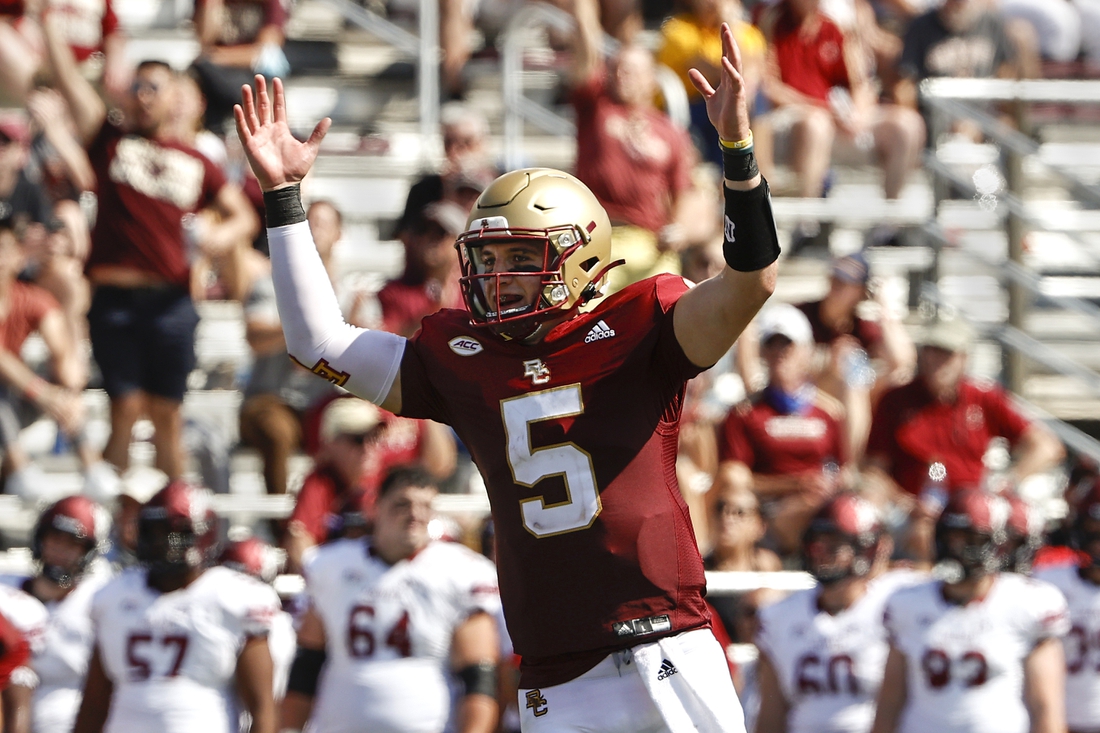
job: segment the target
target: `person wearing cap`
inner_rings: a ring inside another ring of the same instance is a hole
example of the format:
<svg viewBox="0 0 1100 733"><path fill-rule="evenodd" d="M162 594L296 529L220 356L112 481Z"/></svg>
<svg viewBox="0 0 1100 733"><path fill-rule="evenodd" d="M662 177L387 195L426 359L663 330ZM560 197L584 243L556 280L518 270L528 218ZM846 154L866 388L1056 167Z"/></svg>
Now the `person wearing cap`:
<svg viewBox="0 0 1100 733"><path fill-rule="evenodd" d="M922 493L931 463L942 463L946 470L945 488L950 492L981 486L984 470L983 458L993 437L1006 438L1013 452L1014 462L1007 475L1012 486L1030 475L1050 469L1065 456L1064 448L1048 428L1023 416L1013 405L1008 395L998 385L966 376L967 359L974 340L974 331L961 319L940 319L927 326L919 343L916 378L885 393L875 409L864 465L879 476L887 475L898 492L895 499L902 507L911 507L911 551L930 556L934 513L915 498Z"/></svg>
<svg viewBox="0 0 1100 733"><path fill-rule="evenodd" d="M400 276L386 283L377 295L381 316L381 329L410 338L420 327L423 318L443 308L461 308L458 261L454 255L455 237L465 229L467 213L455 202L442 199L425 205L421 210L399 233L405 252L404 270Z"/></svg>
<svg viewBox="0 0 1100 733"><path fill-rule="evenodd" d="M369 403L355 398L343 398L332 401L322 414L320 428L320 446L314 470L305 477L289 521L284 546L287 552L288 571L294 572L301 567L305 550L323 543L327 539L331 521L337 517L347 497L363 488L361 484L376 443L386 427L380 409Z"/></svg>
<svg viewBox="0 0 1100 733"><path fill-rule="evenodd" d="M719 471L711 493L717 497L736 487L751 489L758 496L773 540L782 552L794 552L806 522L838 486L842 469L848 461L844 436L844 410L837 401L817 389L811 380L813 341L811 327L805 316L791 304L778 304L765 309L756 320L762 355L767 367L768 381L765 388L731 411L719 431Z"/></svg>
<svg viewBox="0 0 1100 733"><path fill-rule="evenodd" d="M326 542L334 536L333 530L339 528L340 516L354 493L362 495L360 505L368 525L378 488L388 471L394 467L415 465L439 481L448 478L455 469L456 449L453 434L447 427L431 421L400 417L360 400L337 397L324 406L317 427L314 470L305 477L288 524L284 542L292 569L308 547ZM308 434L304 441L309 449L313 442Z"/></svg>
<svg viewBox="0 0 1100 733"><path fill-rule="evenodd" d="M859 252L833 260L829 290L823 299L797 305L811 323L814 340L818 347L827 349L827 358L815 381L818 387L842 401L845 407L849 456L855 461L863 454L870 428L872 405L885 389L906 382L912 375L916 359L915 348L903 325L894 315L892 309L881 297L881 288L872 292L872 271L865 253ZM862 303L874 302L877 319L864 318ZM875 371L869 369L868 359L872 361Z"/></svg>

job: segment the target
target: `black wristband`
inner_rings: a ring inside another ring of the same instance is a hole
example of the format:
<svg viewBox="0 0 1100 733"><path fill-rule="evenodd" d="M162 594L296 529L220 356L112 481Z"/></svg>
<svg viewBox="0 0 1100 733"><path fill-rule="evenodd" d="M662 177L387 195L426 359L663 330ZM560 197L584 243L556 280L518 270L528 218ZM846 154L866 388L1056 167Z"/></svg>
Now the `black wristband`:
<svg viewBox="0 0 1100 733"><path fill-rule="evenodd" d="M731 150L722 146L724 178L733 181L749 181L760 172L751 146L746 150Z"/></svg>
<svg viewBox="0 0 1100 733"><path fill-rule="evenodd" d="M299 183L293 185L263 193L266 224L267 228L274 228L306 221L306 214L301 199Z"/></svg>
<svg viewBox="0 0 1100 733"><path fill-rule="evenodd" d="M457 672L457 676L464 686L464 695L481 694L496 698L498 689L497 684L497 666L489 662L482 662L465 667Z"/></svg>
<svg viewBox="0 0 1100 733"><path fill-rule="evenodd" d="M748 191L734 190L724 186L725 206L723 254L726 262L734 271L751 272L763 269L777 260L781 251L771 205L770 190L766 180L762 179L758 186Z"/></svg>
<svg viewBox="0 0 1100 733"><path fill-rule="evenodd" d="M298 647L288 675L287 690L300 693L309 697L315 696L319 678L327 656L325 650L302 647Z"/></svg>

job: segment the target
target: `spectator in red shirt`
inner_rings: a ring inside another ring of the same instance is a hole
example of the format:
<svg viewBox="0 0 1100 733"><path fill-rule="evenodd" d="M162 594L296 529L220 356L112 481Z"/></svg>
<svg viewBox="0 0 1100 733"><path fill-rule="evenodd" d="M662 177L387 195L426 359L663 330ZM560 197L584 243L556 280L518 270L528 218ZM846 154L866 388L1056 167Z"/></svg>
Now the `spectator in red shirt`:
<svg viewBox="0 0 1100 733"><path fill-rule="evenodd" d="M189 295L191 249L214 256L253 236L259 221L240 190L200 153L173 140L171 126L174 103L174 73L162 62L144 62L138 67L127 105L127 128L108 122L106 107L92 86L82 77L68 48L62 42L52 14L45 23L49 54L60 90L68 103L79 137L86 146L98 181L99 210L85 271L95 290L89 314L89 337L111 405L111 434L104 452L105 458L121 470L128 468L132 427L140 416L149 415L155 429L156 465L173 480L182 476L183 467L181 406L189 373L195 364L194 333L199 318ZM185 232L184 217L208 206L220 212L220 221Z"/></svg>
<svg viewBox="0 0 1100 733"><path fill-rule="evenodd" d="M912 551L924 558L931 559L931 536L937 510L924 501L913 501L927 484L930 463L942 463L946 470L945 488L950 492L981 486L985 469L982 460L993 437L1007 438L1016 459L1009 473L1009 482L1014 485L1027 476L1049 469L1064 457L1064 449L1057 439L1042 423L1032 422L1019 413L1001 388L965 377L968 353L974 337L969 326L957 319L936 321L925 331L918 354L916 377L909 383L886 392L875 409L865 463L874 472L888 476L900 491L897 501L911 510Z"/></svg>
<svg viewBox="0 0 1100 733"><path fill-rule="evenodd" d="M810 325L804 315L790 304L777 304L762 312L757 321L762 353L768 371L768 385L748 402L731 410L719 433L719 470L713 490L720 497L733 486L752 490L759 498L773 538L783 553L796 551L805 523L837 487L841 472L847 461L842 408L837 401L816 389L810 378L813 343Z"/></svg>
<svg viewBox="0 0 1100 733"><path fill-rule="evenodd" d="M920 116L909 108L888 104L878 104L858 42L845 36L838 26L821 11L820 0L782 0L767 12L760 24L769 43L763 85L764 94L776 110L760 118L754 126L757 158L766 177L771 177L781 136L789 135L789 164L798 176L798 195L807 198L822 197L837 132L860 150L873 153L884 169L884 192L887 199L897 199L911 170L916 166L924 138L924 123Z"/></svg>
<svg viewBox="0 0 1100 733"><path fill-rule="evenodd" d="M624 45L604 64L600 52L602 37L595 0L577 0L575 9L578 31L574 38L575 61L571 74L577 129L576 173L606 209L613 226L613 257L627 262L610 273L610 289L615 290L659 272L679 272L678 252L690 243L708 238L717 215L700 215L691 207L692 167L698 156L685 130L677 128L665 114L653 106L656 90L654 57L647 49L636 45Z"/></svg>
<svg viewBox="0 0 1100 733"><path fill-rule="evenodd" d="M466 212L453 202L442 200L426 205L399 234L405 250L405 267L401 276L388 282L377 294L384 330L410 338L420 327L422 318L444 308L464 308L459 287L459 264L454 249L455 237L466 228Z"/></svg>
<svg viewBox="0 0 1100 733"><path fill-rule="evenodd" d="M79 456L88 470L99 461L99 456L78 437L85 417L82 393L86 371L80 361L78 344L69 331L63 314L57 302L49 292L33 284L19 281L17 277L23 267L24 257L9 221L0 220L0 365L0 452L3 458L6 492L32 501L40 498L43 487L41 470L31 462L18 440L27 410L44 413L56 421L60 430L77 443ZM53 381L44 380L22 361L20 354L25 341L32 332L38 332L49 350Z"/></svg>
<svg viewBox="0 0 1100 733"><path fill-rule="evenodd" d="M120 97L131 79L132 69L125 52L125 37L113 8L112 0L0 0L0 88L21 101L32 89L35 76L42 71L46 53L40 18L45 12L59 17L62 35L87 78L102 82L104 88L111 97Z"/></svg>
<svg viewBox="0 0 1100 733"><path fill-rule="evenodd" d="M291 71L283 49L285 41L285 26L289 16L282 0L195 0L194 25L203 51L193 66L199 78L202 90L207 99L206 127L221 133L227 119L231 117L233 104L239 99L241 85L251 82L253 73L285 77Z"/></svg>
<svg viewBox="0 0 1100 733"><path fill-rule="evenodd" d="M357 398L344 397L333 400L322 412L315 469L305 478L290 519L285 545L290 563L300 563L304 550L326 541L332 528L337 526L342 512L355 494L364 494L359 501L369 523L378 488L388 471L397 466L418 464L437 479L448 477L455 467L455 443L448 428L429 421L397 417Z"/></svg>

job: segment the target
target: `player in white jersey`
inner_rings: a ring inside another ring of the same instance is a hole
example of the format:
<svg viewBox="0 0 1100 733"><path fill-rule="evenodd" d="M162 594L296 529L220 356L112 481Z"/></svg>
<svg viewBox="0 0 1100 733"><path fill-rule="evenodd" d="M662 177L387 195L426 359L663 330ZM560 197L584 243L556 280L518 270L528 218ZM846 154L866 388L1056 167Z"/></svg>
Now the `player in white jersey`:
<svg viewBox="0 0 1100 733"><path fill-rule="evenodd" d="M1069 609L1070 629L1063 639L1066 668L1065 699L1068 728L1072 733L1092 733L1100 730L1100 482L1095 480L1075 507L1075 516L1071 531L1073 545L1083 553L1080 564L1054 567L1037 572L1036 577L1052 584L1065 595Z"/></svg>
<svg viewBox="0 0 1100 733"><path fill-rule="evenodd" d="M1066 601L1054 586L1019 575L1000 571L1007 534L1008 503L999 496L969 489L953 495L936 524L936 552L940 579L896 591L887 602L884 621L891 643L873 733L1058 733L1066 730L1063 695L1064 665L1060 636L1069 628Z"/></svg>
<svg viewBox="0 0 1100 733"><path fill-rule="evenodd" d="M48 612L48 619L40 639L36 642L31 664L35 677L33 689L18 690L24 683L18 679L13 683L13 692L31 696L30 729L37 733L68 733L73 727L92 650L93 636L89 613L92 596L109 578L110 574L106 567L96 561L107 532L107 515L103 509L85 496L72 496L60 500L46 509L39 517L32 539L33 555L38 564L38 572L32 577L8 576L0 580L26 592L42 603ZM11 733L22 733L22 729L16 725Z"/></svg>
<svg viewBox="0 0 1100 733"><path fill-rule="evenodd" d="M40 601L22 590L6 584L0 584L0 612L27 641L32 655L41 650L49 616L47 609ZM38 685L38 679L29 662L11 671L10 683L0 694L0 703L3 709L3 719L0 723L0 730L10 733L25 733L30 730L30 721L33 689Z"/></svg>
<svg viewBox="0 0 1100 733"><path fill-rule="evenodd" d="M275 732L275 708L272 693L272 663L266 638L279 605L273 589L234 570L209 566L216 555L216 517L209 506L208 492L174 481L143 505L139 519L138 557L144 567L129 568L102 588L92 600L91 617L95 634L95 646L74 731L80 733L236 733L238 722L230 707L234 688L252 717L254 733Z"/></svg>
<svg viewBox="0 0 1100 733"><path fill-rule="evenodd" d="M853 493L843 493L828 502L811 521L804 534L802 544L805 568L818 580L819 587L795 593L759 611L760 629L755 641L761 653L756 667L761 703L755 729L757 733L868 733L873 720L875 702L889 647L881 621L886 596L901 584L915 582L919 575L903 571L883 574L893 547L880 526L873 505Z"/></svg>
<svg viewBox="0 0 1100 733"><path fill-rule="evenodd" d="M255 537L249 537L245 539L228 542L217 559L217 564L248 575L268 585L272 584L278 572L279 562L273 547ZM290 614L280 610L273 619L268 637L268 644L273 663L274 694L276 701L281 700L285 692L287 677L296 649L294 622Z"/></svg>
<svg viewBox="0 0 1100 733"><path fill-rule="evenodd" d="M459 733L488 733L495 730L498 714L496 698L499 641L494 620L499 606L495 568L487 559L455 543L430 540L427 529L436 488L433 479L420 469L395 469L381 485L375 507L375 526L371 538L341 540L319 548L305 569L309 606L299 627L298 648L282 709L282 729L302 729L308 720L315 733L441 733L451 714L449 673L454 672L465 687L452 728Z"/></svg>

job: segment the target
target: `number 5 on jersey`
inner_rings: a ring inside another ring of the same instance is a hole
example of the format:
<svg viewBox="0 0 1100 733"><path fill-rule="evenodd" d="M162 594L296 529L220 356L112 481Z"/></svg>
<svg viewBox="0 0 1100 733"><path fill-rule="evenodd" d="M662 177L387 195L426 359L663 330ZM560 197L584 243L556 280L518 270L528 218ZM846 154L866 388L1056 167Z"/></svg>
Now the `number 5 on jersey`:
<svg viewBox="0 0 1100 733"><path fill-rule="evenodd" d="M540 538L586 529L592 525L602 508L590 454L571 442L534 449L531 444L530 426L537 422L580 415L584 411L580 383L531 393L500 401L507 445L507 457L516 484L531 487L546 478L562 475L566 490L566 501L548 505L542 495L520 501L524 527L533 535Z"/></svg>

